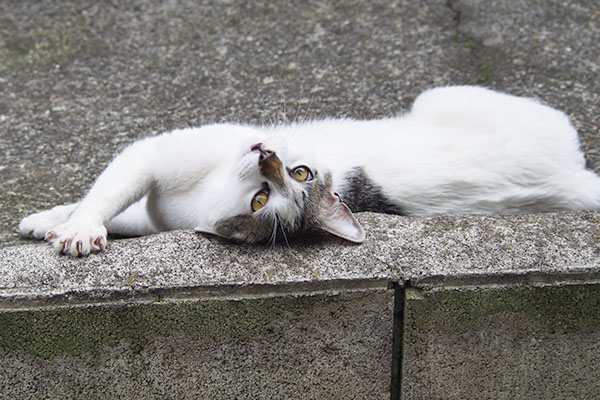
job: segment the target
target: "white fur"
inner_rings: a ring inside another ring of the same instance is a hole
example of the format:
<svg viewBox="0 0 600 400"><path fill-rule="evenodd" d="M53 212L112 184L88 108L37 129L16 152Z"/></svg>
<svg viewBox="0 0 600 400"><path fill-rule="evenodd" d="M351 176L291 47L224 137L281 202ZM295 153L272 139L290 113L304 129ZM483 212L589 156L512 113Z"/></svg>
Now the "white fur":
<svg viewBox="0 0 600 400"><path fill-rule="evenodd" d="M354 167L362 167L370 179L381 188L384 195L398 204L409 214L531 212L567 209L600 208L600 178L585 168L576 132L564 114L530 99L519 98L475 87L450 87L430 90L418 97L410 113L400 117L369 121L328 120L266 128L256 128L227 124L175 131L136 142L122 152L99 177L89 192L80 203L35 214L23 219L19 227L23 235L49 239L63 254L86 255L106 246L106 225L109 232L130 235L144 235L167 229L196 228L211 233L217 220L243 212L250 213L249 204L264 178L257 171L257 154L248 150L259 141L279 155L287 165L306 165L319 171L332 173L333 191L342 191L345 177ZM256 213L265 215L283 199L278 193L273 193L267 205Z"/></svg>

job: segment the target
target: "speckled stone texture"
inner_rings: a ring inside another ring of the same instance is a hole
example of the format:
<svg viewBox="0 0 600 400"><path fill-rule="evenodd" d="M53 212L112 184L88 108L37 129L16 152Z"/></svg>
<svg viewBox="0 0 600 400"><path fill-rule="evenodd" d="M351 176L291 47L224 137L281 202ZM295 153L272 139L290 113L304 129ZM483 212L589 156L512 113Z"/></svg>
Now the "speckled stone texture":
<svg viewBox="0 0 600 400"><path fill-rule="evenodd" d="M0 313L0 399L8 399L259 399L297 398L308 399L388 399L391 376L392 350L393 292L384 288L366 292L224 301L180 302L166 301L143 305L117 305L109 307L77 307Z"/></svg>
<svg viewBox="0 0 600 400"><path fill-rule="evenodd" d="M540 399L597 399L600 392L600 373L597 367L600 362L600 285L597 280L573 285L541 285L449 288L422 291L417 289L409 289L406 294L403 375L402 399L418 400L439 399Z"/></svg>
<svg viewBox="0 0 600 400"><path fill-rule="evenodd" d="M157 300L162 296L188 298L238 297L242 298L263 292L294 291L320 291L332 288L368 288L386 281L405 282L424 288L442 285L500 283L563 280L576 281L595 278L600 271L600 215L594 211L500 216L442 216L426 218L411 218L362 212L358 218L368 234L366 243L356 245L323 233L315 233L291 242L289 247L284 244L270 248L250 245L232 245L220 239L190 231L167 232L140 238L112 240L107 251L81 259L58 256L50 246L38 242L1 249L0 278L0 306L72 305L118 301L122 299Z"/></svg>
<svg viewBox="0 0 600 400"><path fill-rule="evenodd" d="M593 366L598 364L597 288L600 268L600 214L596 211L507 216L451 216L407 218L366 213L357 215L369 236L359 247L318 232L276 248L234 245L189 231L168 232L143 238L112 240L106 253L75 260L57 256L46 244L20 239L15 229L25 214L77 200L116 153L137 138L171 129L222 121L265 124L329 117L377 118L405 112L419 92L438 85L475 84L535 98L566 112L578 130L589 167L600 173L600 45L600 11L595 0L435 0L266 2L133 0L126 2L5 0L0 3L0 316L0 398L66 399L71 398L390 398L440 398L592 398L600 380ZM390 282L410 289L387 289Z"/></svg>

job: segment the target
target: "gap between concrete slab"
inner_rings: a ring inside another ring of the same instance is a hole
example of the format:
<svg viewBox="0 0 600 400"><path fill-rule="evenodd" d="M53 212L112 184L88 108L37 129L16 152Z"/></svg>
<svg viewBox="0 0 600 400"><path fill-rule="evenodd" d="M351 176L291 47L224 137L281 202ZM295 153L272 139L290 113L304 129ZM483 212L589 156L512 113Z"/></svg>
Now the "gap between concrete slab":
<svg viewBox="0 0 600 400"><path fill-rule="evenodd" d="M405 297L407 282L403 285L395 283L391 286L395 290L394 307L394 320L393 325L392 348L393 353L392 358L392 376L390 390L390 400L401 400L402 376L403 340L404 336L404 319Z"/></svg>
<svg viewBox="0 0 600 400"><path fill-rule="evenodd" d="M499 276L457 276L451 277L433 276L420 280L408 280L401 283L396 282L390 283L390 288L394 288L395 294L394 305L392 373L390 392L390 400L403 400L403 372L405 360L406 314L407 300L424 299L424 291L430 295L439 292L446 292L480 290L519 289L535 288L539 289L552 287L556 288L573 287L584 285L600 285L600 275L597 270L592 269L569 274L551 273L504 274Z"/></svg>
<svg viewBox="0 0 600 400"><path fill-rule="evenodd" d="M409 286L429 291L481 287L489 288L506 287L521 287L525 286L540 287L556 286L578 284L600 284L600 271L595 267L589 268L582 268L576 272L563 273L558 271L536 272L518 272L510 273L506 272L494 275L486 274L472 274L464 275L458 274L454 276L438 275L433 275L420 279L412 279L405 283L405 287Z"/></svg>

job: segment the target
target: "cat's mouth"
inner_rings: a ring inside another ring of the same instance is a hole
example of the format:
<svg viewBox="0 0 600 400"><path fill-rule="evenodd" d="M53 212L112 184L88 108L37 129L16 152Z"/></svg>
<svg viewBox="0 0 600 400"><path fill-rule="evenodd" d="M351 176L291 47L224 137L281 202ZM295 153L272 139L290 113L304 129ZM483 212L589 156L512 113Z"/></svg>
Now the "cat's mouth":
<svg viewBox="0 0 600 400"><path fill-rule="evenodd" d="M250 148L250 152L258 151L259 153L262 149L262 142L260 142L255 144Z"/></svg>

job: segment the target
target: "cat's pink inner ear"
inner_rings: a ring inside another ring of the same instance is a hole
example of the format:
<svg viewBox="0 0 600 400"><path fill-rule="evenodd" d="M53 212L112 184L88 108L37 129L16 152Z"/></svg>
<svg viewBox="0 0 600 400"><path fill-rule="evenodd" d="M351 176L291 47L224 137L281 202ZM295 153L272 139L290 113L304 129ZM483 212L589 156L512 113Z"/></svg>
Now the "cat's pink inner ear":
<svg viewBox="0 0 600 400"><path fill-rule="evenodd" d="M357 243L362 243L366 237L365 232L350 210L341 200L337 194L330 193L321 199L320 206L320 228L328 232L345 239Z"/></svg>

